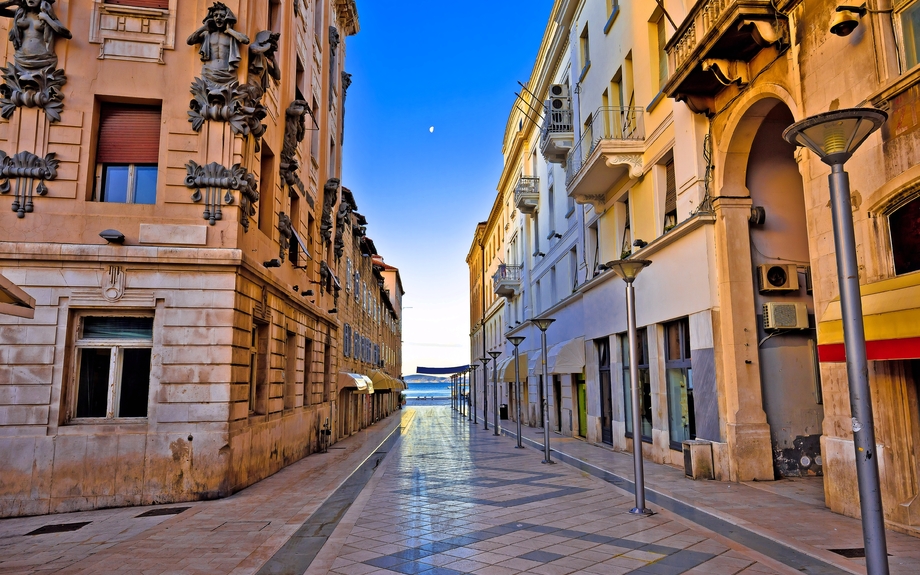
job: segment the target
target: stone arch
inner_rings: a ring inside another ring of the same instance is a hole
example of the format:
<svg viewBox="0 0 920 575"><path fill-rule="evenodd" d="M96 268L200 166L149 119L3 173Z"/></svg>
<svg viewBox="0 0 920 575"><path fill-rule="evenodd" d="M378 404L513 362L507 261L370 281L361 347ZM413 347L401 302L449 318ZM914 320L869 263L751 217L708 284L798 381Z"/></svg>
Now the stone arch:
<svg viewBox="0 0 920 575"><path fill-rule="evenodd" d="M747 168L752 144L762 123L768 114L777 106L783 104L789 109L793 117L798 121L799 117L794 100L786 89L776 84L768 84L751 90L728 116L721 131L723 137L718 138L713 158L715 167L713 189L717 190L716 195L741 197L749 195L746 185Z"/></svg>

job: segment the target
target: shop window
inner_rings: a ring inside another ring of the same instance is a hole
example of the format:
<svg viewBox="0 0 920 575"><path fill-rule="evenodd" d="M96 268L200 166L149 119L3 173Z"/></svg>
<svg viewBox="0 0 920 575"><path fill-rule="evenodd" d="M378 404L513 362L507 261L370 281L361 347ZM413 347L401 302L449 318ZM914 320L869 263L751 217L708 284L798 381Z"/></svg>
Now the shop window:
<svg viewBox="0 0 920 575"><path fill-rule="evenodd" d="M147 418L153 327L153 317L105 316L84 315L77 318L76 351L76 377L75 402L73 414L75 418Z"/></svg>
<svg viewBox="0 0 920 575"><path fill-rule="evenodd" d="M667 384L669 423L670 447L676 450L682 450L681 442L696 438L695 427L689 331L689 322L687 317L679 320L665 324L665 364Z"/></svg>
<svg viewBox="0 0 920 575"><path fill-rule="evenodd" d="M156 197L161 118L160 106L148 106L107 103L101 103L96 156L96 176L95 199L101 202L141 204L156 204Z"/></svg>
<svg viewBox="0 0 920 575"><path fill-rule="evenodd" d="M888 217L895 271L897 275L903 274L920 270L920 196L916 196L911 200L894 210Z"/></svg>
<svg viewBox="0 0 920 575"><path fill-rule="evenodd" d="M640 429L642 442L652 443L652 414L648 352L647 332L646 328L639 328L637 332L637 342L638 353L637 364L639 384L639 393ZM620 341L623 361L623 387L626 422L626 437L633 437L633 425L630 374L630 353L627 333L618 336Z"/></svg>

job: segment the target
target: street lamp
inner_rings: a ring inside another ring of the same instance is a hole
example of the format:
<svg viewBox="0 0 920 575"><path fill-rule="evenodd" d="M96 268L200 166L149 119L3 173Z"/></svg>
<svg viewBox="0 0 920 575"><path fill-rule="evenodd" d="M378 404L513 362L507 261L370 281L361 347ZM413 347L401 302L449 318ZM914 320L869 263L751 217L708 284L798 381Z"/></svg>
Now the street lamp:
<svg viewBox="0 0 920 575"><path fill-rule="evenodd" d="M519 369L519 352L518 347L524 340L525 336L507 336L507 340L514 346L514 351L513 360L515 364L515 390L517 441L516 448L523 448L522 443L521 412L521 387Z"/></svg>
<svg viewBox="0 0 920 575"><path fill-rule="evenodd" d="M633 419L633 437L635 492L635 500L636 506L629 511L633 514L649 515L653 513L645 505L645 494L644 473L640 419L640 401L637 357L638 355L634 281L641 270L651 264L650 260L630 259L610 261L604 267L612 270L626 282L628 338L630 352L629 363L631 390L631 399Z"/></svg>
<svg viewBox="0 0 920 575"><path fill-rule="evenodd" d="M478 367L474 362L471 366L472 374L470 391L471 407L468 413L468 420L476 424L478 423L476 411L476 371Z"/></svg>
<svg viewBox="0 0 920 575"><path fill-rule="evenodd" d="M530 320L541 332L542 357L541 355L543 387L544 391L543 396L543 404L541 407L543 413L544 435L544 459L541 463L548 464L553 464L551 457L549 427L549 422L548 399L549 393L547 367L546 330L555 320L550 318L535 318Z"/></svg>
<svg viewBox="0 0 920 575"><path fill-rule="evenodd" d="M483 357L479 359L483 365L483 407L484 429L488 431L488 389L487 376L488 374L487 365L490 360L490 357Z"/></svg>
<svg viewBox="0 0 920 575"><path fill-rule="evenodd" d="M498 366L497 358L503 353L500 351L489 351L488 354L492 357L493 361L493 424L494 435L499 436L499 422L498 402L499 398L498 387L497 364Z"/></svg>
<svg viewBox="0 0 920 575"><path fill-rule="evenodd" d="M879 110L864 108L853 108L824 113L807 118L788 127L783 134L784 139L794 145L807 147L832 168L829 177L830 197L843 328L858 485L867 570L870 575L887 575L889 571L885 530L871 401L857 260L848 175L842 167L864 140L887 120L887 114Z"/></svg>

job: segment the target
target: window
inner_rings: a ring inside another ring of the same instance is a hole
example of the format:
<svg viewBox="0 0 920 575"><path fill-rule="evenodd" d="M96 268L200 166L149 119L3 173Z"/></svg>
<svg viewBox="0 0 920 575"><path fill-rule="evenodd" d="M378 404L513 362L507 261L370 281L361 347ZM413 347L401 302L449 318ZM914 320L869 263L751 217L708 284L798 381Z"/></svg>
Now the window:
<svg viewBox="0 0 920 575"><path fill-rule="evenodd" d="M169 3L169 0L105 0L104 4L115 5L122 5L138 7L162 9L167 11Z"/></svg>
<svg viewBox="0 0 920 575"><path fill-rule="evenodd" d="M665 324L665 363L667 383L670 447L676 450L682 450L681 441L695 439L695 426L690 349L689 324L688 317Z"/></svg>
<svg viewBox="0 0 920 575"><path fill-rule="evenodd" d="M276 32L281 32L281 4L280 0L269 0L268 5L268 26L271 31Z"/></svg>
<svg viewBox="0 0 920 575"><path fill-rule="evenodd" d="M274 183L275 165L275 159L274 155L264 140L261 144L261 156L259 185L260 197L258 204L258 226L260 231L271 238L273 234L273 225L275 185Z"/></svg>
<svg viewBox="0 0 920 575"><path fill-rule="evenodd" d="M266 413L267 399L267 388L269 329L269 324L254 321L251 331L249 377L249 412L262 414Z"/></svg>
<svg viewBox="0 0 920 575"><path fill-rule="evenodd" d="M904 69L907 70L916 66L920 61L920 1L912 2L900 2L902 8L896 9L897 16L896 20L901 30L901 37L903 45Z"/></svg>
<svg viewBox="0 0 920 575"><path fill-rule="evenodd" d="M156 204L156 196L161 117L161 107L108 103L101 104L96 155L96 179L95 199L101 202L142 204Z"/></svg>
<svg viewBox="0 0 920 575"><path fill-rule="evenodd" d="M360 272L357 270L355 270L354 275L354 283L355 301L360 303L361 295L361 289Z"/></svg>
<svg viewBox="0 0 920 575"><path fill-rule="evenodd" d="M595 340L598 360L598 379L600 391L601 413L602 442L608 444L612 445L613 441L612 426L613 415L612 410L610 358L610 345L609 338L605 337L600 339Z"/></svg>
<svg viewBox="0 0 920 575"><path fill-rule="evenodd" d="M652 30L653 40L656 44L656 58L652 61L653 65L657 65L657 70L653 70L653 77L657 79L656 91L660 92L667 81L668 75L668 69L667 54L665 50L665 46L667 42L665 24L665 18L663 13L660 9L656 10L657 18L650 22Z"/></svg>
<svg viewBox="0 0 920 575"><path fill-rule="evenodd" d="M637 344L638 352L637 365L639 385L639 394L640 428L642 441L651 443L652 425L652 415L647 334L646 328L639 328L637 332ZM619 335L621 345L623 364L623 386L626 421L626 437L633 437L633 425L630 374L630 353L627 333Z"/></svg>
<svg viewBox="0 0 920 575"><path fill-rule="evenodd" d="M580 47L580 54L582 65L582 69L580 75L580 79L584 77L585 74L590 66L590 53L589 32L586 24L580 37L579 45Z"/></svg>
<svg viewBox="0 0 920 575"><path fill-rule="evenodd" d="M76 351L76 388L74 417L79 418L142 418L147 417L153 328L153 317L101 316L81 316L77 318Z"/></svg>
<svg viewBox="0 0 920 575"><path fill-rule="evenodd" d="M569 265L570 277L572 288L572 292L574 293L578 286L578 269L577 248L573 247L569 253Z"/></svg>
<svg viewBox="0 0 920 575"><path fill-rule="evenodd" d="M343 328L343 353L344 357L351 357L351 349L352 343L351 339L352 335L352 330L350 324L345 324Z"/></svg>
<svg viewBox="0 0 920 575"><path fill-rule="evenodd" d="M674 165L673 157L665 166L665 201L664 212L663 231L668 232L677 225L676 191L676 187Z"/></svg>
<svg viewBox="0 0 920 575"><path fill-rule="evenodd" d="M295 332L286 331L284 364L283 403L285 409L291 409L295 408L296 394L297 352L297 337Z"/></svg>
<svg viewBox="0 0 920 575"><path fill-rule="evenodd" d="M533 255L536 256L544 255L540 250L540 244L539 221L539 212L534 212L533 217L533 235L534 251Z"/></svg>
<svg viewBox="0 0 920 575"><path fill-rule="evenodd" d="M354 331L353 336L353 354L355 360L361 360L361 338L360 334L356 331Z"/></svg>
<svg viewBox="0 0 920 575"><path fill-rule="evenodd" d="M302 405L309 405L311 400L310 395L312 388L312 383L313 355L314 344L312 339L305 338L304 352L303 383L302 397L301 401Z"/></svg>
<svg viewBox="0 0 920 575"><path fill-rule="evenodd" d="M555 199L554 185L549 185L547 192L547 210L549 226L548 239L552 238L555 233L556 215L555 209L556 197Z"/></svg>
<svg viewBox="0 0 920 575"><path fill-rule="evenodd" d="M346 258L346 278L345 285L346 293L350 293L352 288L351 283L352 279L352 263L350 258Z"/></svg>
<svg viewBox="0 0 920 575"><path fill-rule="evenodd" d="M912 200L894 210L888 217L895 271L896 275L903 274L920 270L920 196L915 196Z"/></svg>
<svg viewBox="0 0 920 575"><path fill-rule="evenodd" d="M632 237L630 225L629 202L628 198L622 202L622 213L623 229L621 247L620 259L625 259L632 253Z"/></svg>

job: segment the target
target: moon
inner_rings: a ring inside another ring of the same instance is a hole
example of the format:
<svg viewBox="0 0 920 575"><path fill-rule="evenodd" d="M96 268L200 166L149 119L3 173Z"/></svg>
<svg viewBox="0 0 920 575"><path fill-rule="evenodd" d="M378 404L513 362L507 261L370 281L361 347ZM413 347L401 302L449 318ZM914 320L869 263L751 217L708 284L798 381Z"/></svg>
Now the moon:
<svg viewBox="0 0 920 575"><path fill-rule="evenodd" d="M432 133L434 132L434 126L432 126L429 128L429 132Z"/></svg>

